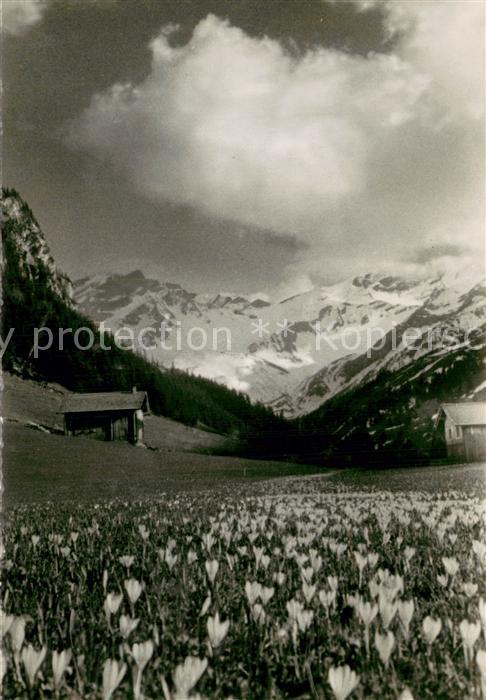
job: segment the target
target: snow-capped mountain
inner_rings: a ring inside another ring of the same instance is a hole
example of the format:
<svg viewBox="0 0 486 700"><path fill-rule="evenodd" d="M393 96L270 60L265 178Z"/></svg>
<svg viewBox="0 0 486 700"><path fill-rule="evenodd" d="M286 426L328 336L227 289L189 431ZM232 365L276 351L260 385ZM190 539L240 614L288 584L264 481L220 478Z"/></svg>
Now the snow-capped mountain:
<svg viewBox="0 0 486 700"><path fill-rule="evenodd" d="M308 413L342 390L372 379L383 368L396 371L429 352L446 353L453 343L462 343L466 332L476 337L485 329L485 283L474 284L464 276L433 276L429 278L412 279L368 273L276 302L234 294L202 294L187 290L177 284L147 278L140 270L129 274L98 276L80 280L74 284L74 296L82 312L113 332L128 328L134 333L134 345L164 366L174 366L215 380L242 391L288 416Z"/></svg>

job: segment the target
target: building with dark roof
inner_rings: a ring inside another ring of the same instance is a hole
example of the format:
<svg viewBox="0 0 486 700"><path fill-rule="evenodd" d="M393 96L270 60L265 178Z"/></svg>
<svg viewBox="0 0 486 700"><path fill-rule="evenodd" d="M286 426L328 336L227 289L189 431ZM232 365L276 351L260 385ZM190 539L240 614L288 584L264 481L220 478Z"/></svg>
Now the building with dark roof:
<svg viewBox="0 0 486 700"><path fill-rule="evenodd" d="M101 433L105 440L127 440L133 444L143 442L143 430L144 414L149 413L149 406L147 394L143 391L137 391L135 387L132 392L71 393L65 398L61 410L64 416L64 430L66 435Z"/></svg>
<svg viewBox="0 0 486 700"><path fill-rule="evenodd" d="M471 401L458 403L445 403L441 405L436 421L436 428L442 430L444 435L448 456L467 462L480 461L486 460L486 401Z"/></svg>

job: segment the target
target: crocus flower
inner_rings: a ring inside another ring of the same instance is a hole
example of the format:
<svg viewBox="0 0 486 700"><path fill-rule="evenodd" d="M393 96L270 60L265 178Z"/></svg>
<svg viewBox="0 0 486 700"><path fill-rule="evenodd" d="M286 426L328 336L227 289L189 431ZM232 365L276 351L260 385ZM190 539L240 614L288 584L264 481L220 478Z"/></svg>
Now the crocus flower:
<svg viewBox="0 0 486 700"><path fill-rule="evenodd" d="M314 614L312 610L302 610L297 613L297 623L299 631L304 633L311 625L313 620Z"/></svg>
<svg viewBox="0 0 486 700"><path fill-rule="evenodd" d="M381 595L379 597L379 609L383 625L387 630L396 614L398 607L397 602L388 600L385 596Z"/></svg>
<svg viewBox="0 0 486 700"><path fill-rule="evenodd" d="M387 666L395 643L395 638L393 632L389 631L383 635L377 632L375 634L375 646L377 650L381 660L385 667Z"/></svg>
<svg viewBox="0 0 486 700"><path fill-rule="evenodd" d="M334 603L336 596L336 590L325 591L327 590L321 590L318 594L321 604L327 609Z"/></svg>
<svg viewBox="0 0 486 700"><path fill-rule="evenodd" d="M275 590L273 587L268 587L262 586L260 594L261 602L262 600L263 605L266 605L270 600L273 597Z"/></svg>
<svg viewBox="0 0 486 700"><path fill-rule="evenodd" d="M416 549L412 547L408 546L406 546L404 551L404 555L407 562L408 563L412 559L416 552Z"/></svg>
<svg viewBox="0 0 486 700"><path fill-rule="evenodd" d="M103 669L103 700L110 700L113 694L120 684L126 672L126 664L122 664L115 660L107 659L105 662Z"/></svg>
<svg viewBox="0 0 486 700"><path fill-rule="evenodd" d="M208 578L211 583L213 583L217 574L219 568L219 564L218 560L209 560L205 562L205 566Z"/></svg>
<svg viewBox="0 0 486 700"><path fill-rule="evenodd" d="M72 652L68 649L61 652L53 651L52 660L52 666L55 689L59 689L61 685L64 675L67 670L72 656Z"/></svg>
<svg viewBox="0 0 486 700"><path fill-rule="evenodd" d="M245 593L247 597L249 604L253 605L261 595L261 588L262 588L261 584L255 581L251 582L246 580L245 587Z"/></svg>
<svg viewBox="0 0 486 700"><path fill-rule="evenodd" d="M456 558L450 557L442 557L442 561L447 574L452 577L458 572L459 568L459 564Z"/></svg>
<svg viewBox="0 0 486 700"><path fill-rule="evenodd" d="M184 662L177 666L173 674L173 680L176 692L175 696L176 700L184 700L189 697L191 691L199 681L206 669L208 664L207 659L201 659L197 657L187 656Z"/></svg>
<svg viewBox="0 0 486 700"><path fill-rule="evenodd" d="M0 636L3 638L7 633L9 631L11 626L14 621L14 616L6 614L3 610L0 610Z"/></svg>
<svg viewBox="0 0 486 700"><path fill-rule="evenodd" d="M315 594L317 589L316 585L311 585L305 582L302 585L302 592L305 600L308 605L310 604Z"/></svg>
<svg viewBox="0 0 486 700"><path fill-rule="evenodd" d="M480 674L483 679L486 679L486 650L481 649L476 652L476 663L478 667Z"/></svg>
<svg viewBox="0 0 486 700"><path fill-rule="evenodd" d="M345 665L346 666L334 667L329 668L328 679L336 700L345 700L357 687L359 683L359 677L355 672L351 670L349 666Z"/></svg>
<svg viewBox="0 0 486 700"><path fill-rule="evenodd" d="M138 581L132 578L124 581L124 586L130 601L133 605L137 601L140 596L142 592L142 584Z"/></svg>
<svg viewBox="0 0 486 700"><path fill-rule="evenodd" d="M472 660L474 646L480 635L481 627L479 621L472 623L465 619L460 623L459 628L463 643L464 653L466 664Z"/></svg>
<svg viewBox="0 0 486 700"><path fill-rule="evenodd" d="M477 592L478 588L478 585L473 583L474 582L466 582L462 584L462 589L465 594L468 598L472 598Z"/></svg>
<svg viewBox="0 0 486 700"><path fill-rule="evenodd" d="M374 568L378 562L379 558L379 557L378 553L373 552L369 552L367 556L367 561L368 565L370 568Z"/></svg>
<svg viewBox="0 0 486 700"><path fill-rule="evenodd" d="M131 649L131 654L139 670L142 671L145 667L152 656L154 648L152 640L147 641L142 643L134 643Z"/></svg>
<svg viewBox="0 0 486 700"><path fill-rule="evenodd" d="M135 558L133 555L126 555L119 557L119 561L124 567L128 569L133 565Z"/></svg>
<svg viewBox="0 0 486 700"><path fill-rule="evenodd" d="M398 601L398 613L403 629L406 639L409 635L409 628L411 620L413 616L414 610L414 603L413 599L406 601Z"/></svg>
<svg viewBox="0 0 486 700"><path fill-rule="evenodd" d="M178 555L174 554L171 550L167 548L165 552L165 555L164 560L170 570L172 570L177 562L178 558Z"/></svg>
<svg viewBox="0 0 486 700"><path fill-rule="evenodd" d="M104 610L107 617L109 618L111 614L116 614L121 604L123 598L122 594L108 593L105 600L104 605Z"/></svg>
<svg viewBox="0 0 486 700"><path fill-rule="evenodd" d="M479 598L478 605L479 616L485 642L486 642L486 602L483 598Z"/></svg>
<svg viewBox="0 0 486 700"><path fill-rule="evenodd" d="M440 632L442 627L442 623L440 619L435 619L429 616L428 616L422 621L422 626L423 634L428 644L433 644L433 643Z"/></svg>
<svg viewBox="0 0 486 700"><path fill-rule="evenodd" d="M228 632L230 623L229 620L221 621L218 611L214 617L209 616L207 622L207 629L210 643L213 648L217 648L222 643Z"/></svg>
<svg viewBox="0 0 486 700"><path fill-rule="evenodd" d="M295 622L297 619L298 613L303 610L303 606L301 602L295 599L292 599L286 603L286 606L290 622Z"/></svg>
<svg viewBox="0 0 486 700"><path fill-rule="evenodd" d="M30 687L34 686L35 678L41 666L46 655L47 650L45 646L38 651L34 649L30 644L22 649L21 658L26 671Z"/></svg>
<svg viewBox="0 0 486 700"><path fill-rule="evenodd" d="M265 621L266 616L265 611L262 604L256 602L251 609L251 614L254 621L263 624Z"/></svg>
<svg viewBox="0 0 486 700"><path fill-rule="evenodd" d="M135 630L139 623L139 618L134 619L129 616L125 615L120 615L119 625L120 633L124 639L127 639L130 634Z"/></svg>
<svg viewBox="0 0 486 700"><path fill-rule="evenodd" d="M357 605L357 612L363 623L367 628L375 618L378 612L378 606L375 604L372 605L370 602L365 602L360 599Z"/></svg>
<svg viewBox="0 0 486 700"><path fill-rule="evenodd" d="M338 585L338 577L329 575L327 577L327 581L330 589L334 591L337 591Z"/></svg>
<svg viewBox="0 0 486 700"><path fill-rule="evenodd" d="M12 623L11 623L9 631L14 652L19 652L22 647L25 637L25 625L26 623L24 617L15 617Z"/></svg>

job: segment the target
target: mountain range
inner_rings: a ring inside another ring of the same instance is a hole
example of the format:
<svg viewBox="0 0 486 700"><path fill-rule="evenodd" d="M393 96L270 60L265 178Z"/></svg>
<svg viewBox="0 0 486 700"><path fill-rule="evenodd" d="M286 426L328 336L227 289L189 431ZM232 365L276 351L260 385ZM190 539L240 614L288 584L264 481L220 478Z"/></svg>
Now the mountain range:
<svg viewBox="0 0 486 700"><path fill-rule="evenodd" d="M428 356L428 371L453 349L471 340L480 345L486 322L486 288L484 280L475 281L458 274L413 278L369 272L329 286L322 286L277 302L257 297L221 293L203 294L186 290L180 284L148 278L139 270L126 274L99 275L78 280L73 287L73 296L81 312L113 332L126 328L133 330L135 348L144 352L163 366L176 368L220 382L290 418L310 413L334 396L373 380L382 370L396 372ZM214 331L218 342L212 343Z"/></svg>
<svg viewBox="0 0 486 700"><path fill-rule="evenodd" d="M469 279L467 275L437 275L418 279L370 272L276 302L257 296L189 291L176 283L148 278L141 271L83 278L72 285L68 277L58 270L44 236L30 208L15 190L4 189L2 203L2 323L4 340L8 329L16 329L1 358L4 370L45 382L54 382L72 391L130 390L134 385L147 388L153 413L231 436L231 450L248 456L284 458L313 463L357 466L425 463L444 454L444 446L432 425L440 402L481 399L486 395L485 366L486 330L484 281ZM59 329L70 329L62 348L53 346L35 355L32 342L36 327L50 328L54 337ZM78 347L74 337L88 328L95 344L87 350ZM103 352L102 329L122 333L123 343L108 333L108 352Z"/></svg>

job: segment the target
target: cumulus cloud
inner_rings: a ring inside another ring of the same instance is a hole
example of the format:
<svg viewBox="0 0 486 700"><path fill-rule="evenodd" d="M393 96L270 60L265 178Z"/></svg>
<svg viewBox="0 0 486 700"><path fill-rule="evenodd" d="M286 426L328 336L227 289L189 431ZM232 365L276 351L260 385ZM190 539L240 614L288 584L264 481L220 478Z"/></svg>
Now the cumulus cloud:
<svg viewBox="0 0 486 700"><path fill-rule="evenodd" d="M3 0L1 10L3 31L11 35L20 35L26 32L41 20L46 6L45 0Z"/></svg>
<svg viewBox="0 0 486 700"><path fill-rule="evenodd" d="M149 76L139 85L119 84L94 97L88 110L71 126L70 143L88 149L124 172L140 192L155 199L190 205L213 217L272 231L274 235L298 237L306 251L298 275L317 275L324 265L342 271L409 258L412 248L446 244L479 246L484 216L482 119L484 103L482 47L484 4L436 0L413 3L394 0L384 4L386 26L396 48L389 54L354 55L327 48L312 49L300 57L290 56L277 41L250 37L212 14L198 24L188 45L174 48L170 44L170 30L164 30L151 44L152 64ZM363 12L373 5L373 0L357 0Z"/></svg>

